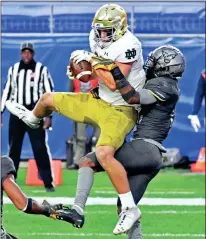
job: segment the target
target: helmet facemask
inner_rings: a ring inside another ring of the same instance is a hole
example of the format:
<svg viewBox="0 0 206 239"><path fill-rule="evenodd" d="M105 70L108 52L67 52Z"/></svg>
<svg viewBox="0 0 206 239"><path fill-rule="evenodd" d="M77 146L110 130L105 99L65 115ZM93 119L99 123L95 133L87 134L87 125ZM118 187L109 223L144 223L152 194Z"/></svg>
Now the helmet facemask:
<svg viewBox="0 0 206 239"><path fill-rule="evenodd" d="M154 68L156 64L154 54L153 56L153 52L150 52L145 63L143 67L145 71L147 81L148 80L149 80L157 76L155 74Z"/></svg>
<svg viewBox="0 0 206 239"><path fill-rule="evenodd" d="M125 33L127 29L124 30L124 32L122 32L122 28L124 28L123 23L125 19L122 19L120 22L117 18L115 21L111 22L113 24L107 24L112 26L104 26L104 24L102 23L98 23L92 24L92 27L94 31L95 35L95 40L97 43L101 48L105 48L109 46L114 42L120 38ZM107 39L102 38L101 35L101 31L103 31L107 32L107 36L106 37Z"/></svg>

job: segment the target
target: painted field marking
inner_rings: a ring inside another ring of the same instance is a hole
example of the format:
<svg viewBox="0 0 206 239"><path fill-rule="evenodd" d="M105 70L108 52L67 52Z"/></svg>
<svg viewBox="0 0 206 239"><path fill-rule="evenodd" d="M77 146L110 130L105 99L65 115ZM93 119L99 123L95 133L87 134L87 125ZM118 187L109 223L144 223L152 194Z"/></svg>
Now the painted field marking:
<svg viewBox="0 0 206 239"><path fill-rule="evenodd" d="M139 205L172 205L179 206L177 205L184 206L205 206L205 199L203 198L142 198L139 203ZM108 198L94 197L90 197L92 198L88 198L87 205L116 205L117 202L117 198ZM47 200L52 204L62 203L63 204L73 204L74 200L74 198L66 197L34 197L32 198L40 202L41 202L45 199ZM4 197L3 200L4 200L4 204L12 204L12 203L8 197Z"/></svg>
<svg viewBox="0 0 206 239"><path fill-rule="evenodd" d="M114 236L113 234L109 233L61 233L49 232L45 232L43 233L30 233L26 234L27 235L30 236L66 236L81 237L90 236L94 236L109 237ZM157 233L153 233L151 234L143 234L143 236L152 237L205 237L205 234L198 234L180 233L177 234L173 233L162 233L164 234ZM21 233L17 233L15 234L16 236L20 235L26 235Z"/></svg>
<svg viewBox="0 0 206 239"><path fill-rule="evenodd" d="M165 194L168 195L166 194L171 195L177 195L175 194L184 195L191 195L196 193L197 192L179 191L173 191L169 192L163 191L154 191L152 192L145 192L146 196L147 195L153 194L158 195L156 194L165 195ZM118 194L115 191L109 190L108 191L104 190L96 190L95 193L100 194L115 194L113 195Z"/></svg>

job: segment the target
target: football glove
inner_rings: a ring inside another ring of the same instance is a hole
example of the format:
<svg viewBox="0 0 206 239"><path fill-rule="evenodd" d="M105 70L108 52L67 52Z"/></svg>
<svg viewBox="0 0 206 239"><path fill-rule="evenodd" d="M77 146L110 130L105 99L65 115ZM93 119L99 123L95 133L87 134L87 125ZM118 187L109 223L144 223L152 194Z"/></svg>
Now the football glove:
<svg viewBox="0 0 206 239"><path fill-rule="evenodd" d="M92 93L93 98L98 99L100 99L99 94L99 86L96 87L91 90L90 91L91 95Z"/></svg>
<svg viewBox="0 0 206 239"><path fill-rule="evenodd" d="M196 133L197 131L198 133L199 128L201 128L201 125L199 119L197 115L188 115L188 119L190 119L191 126L192 126Z"/></svg>
<svg viewBox="0 0 206 239"><path fill-rule="evenodd" d="M84 60L88 62L90 62L91 58L96 55L93 54L93 53L83 50L77 50L73 52L72 53L70 59L71 60L72 60L77 64L82 61Z"/></svg>
<svg viewBox="0 0 206 239"><path fill-rule="evenodd" d="M74 80L75 78L75 77L72 72L70 66L67 66L67 70L66 74L69 78L70 80Z"/></svg>
<svg viewBox="0 0 206 239"><path fill-rule="evenodd" d="M102 57L93 56L90 61L91 65L92 63L92 68L95 70L101 69L103 70L110 71L116 67L118 66L115 63L115 62L110 59L106 59Z"/></svg>

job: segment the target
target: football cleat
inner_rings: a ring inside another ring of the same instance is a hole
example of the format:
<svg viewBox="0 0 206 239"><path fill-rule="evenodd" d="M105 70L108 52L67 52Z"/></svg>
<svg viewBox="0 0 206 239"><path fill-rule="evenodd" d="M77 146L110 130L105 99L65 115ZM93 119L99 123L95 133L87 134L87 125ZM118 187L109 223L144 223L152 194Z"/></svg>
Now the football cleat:
<svg viewBox="0 0 206 239"><path fill-rule="evenodd" d="M31 112L22 105L18 103L14 102L13 102L10 100L9 100L5 102L7 103L5 104L7 108L12 114L16 116L20 119L27 125L32 128L35 129L39 127L40 120L39 118L39 122L35 123L29 121L28 116Z"/></svg>
<svg viewBox="0 0 206 239"><path fill-rule="evenodd" d="M113 231L113 234L118 235L124 233L126 233L133 225L136 221L140 219L141 215L141 212L139 208L134 207L132 208L127 208L120 213L120 217L118 222L115 227Z"/></svg>
<svg viewBox="0 0 206 239"><path fill-rule="evenodd" d="M68 207L63 206L63 209L57 211L57 214L56 219L65 221L71 223L74 227L78 228L82 228L84 224L84 215L82 215L78 214L76 210L75 209L71 209Z"/></svg>

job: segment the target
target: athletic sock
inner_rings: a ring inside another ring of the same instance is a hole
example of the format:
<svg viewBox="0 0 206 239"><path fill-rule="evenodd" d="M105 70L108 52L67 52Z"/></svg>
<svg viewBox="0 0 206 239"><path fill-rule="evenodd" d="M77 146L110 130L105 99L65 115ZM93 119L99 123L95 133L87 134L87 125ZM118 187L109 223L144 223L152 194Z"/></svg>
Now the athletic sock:
<svg viewBox="0 0 206 239"><path fill-rule="evenodd" d="M35 124L35 123L39 123L41 119L36 117L33 112L34 111L29 111L29 114L27 116L28 121Z"/></svg>
<svg viewBox="0 0 206 239"><path fill-rule="evenodd" d="M84 168L80 168L78 172L78 178L76 194L73 206L71 207L74 209L80 214L83 214L85 205L90 192L93 184L94 178L94 170L88 167L82 167Z"/></svg>
<svg viewBox="0 0 206 239"><path fill-rule="evenodd" d="M122 194L119 194L120 202L121 200L122 209L131 208L136 207L136 205L133 198L131 191L130 192Z"/></svg>

